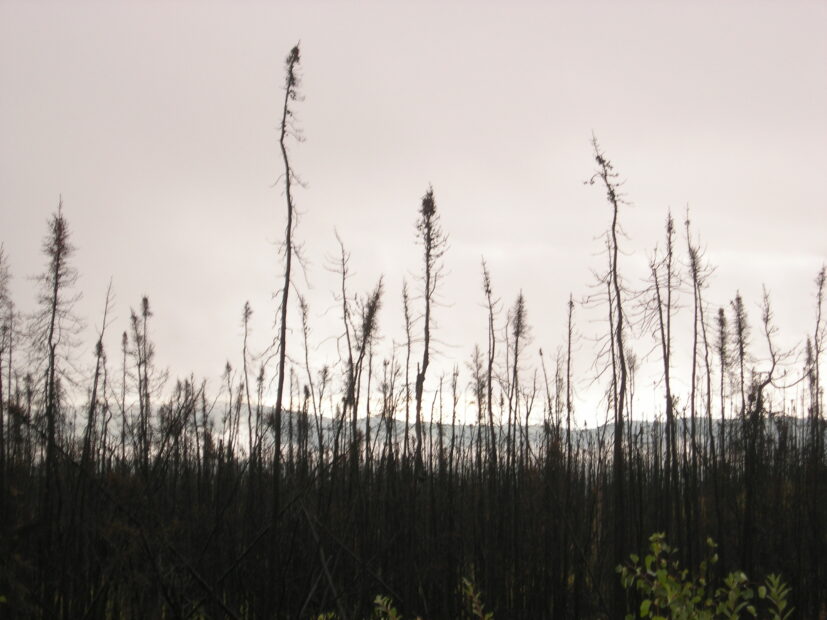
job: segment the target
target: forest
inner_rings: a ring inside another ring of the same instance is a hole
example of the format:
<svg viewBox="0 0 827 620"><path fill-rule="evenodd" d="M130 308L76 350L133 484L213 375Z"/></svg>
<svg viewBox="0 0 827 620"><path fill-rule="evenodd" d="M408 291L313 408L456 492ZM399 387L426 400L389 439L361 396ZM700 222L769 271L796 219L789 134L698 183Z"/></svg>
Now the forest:
<svg viewBox="0 0 827 620"><path fill-rule="evenodd" d="M341 289L335 297L341 322L339 365L318 367L310 347L311 315L296 277L298 228L294 200L297 179L290 160L294 108L301 102L298 45L286 58L279 138L284 193L274 346L263 355L249 350L246 326L253 310L244 304L240 366L228 369L219 395L185 370L173 381L156 362L150 297L143 298L124 326L111 325L112 300L107 294L93 348L79 341L71 227L61 205L48 220L35 311L24 315L10 293L9 257L0 249L0 614L10 618L268 618L371 618L377 595L387 596L406 618L478 618L462 599L469 586L495 618L619 618L638 609L640 600L622 587L616 568L646 549L652 533L664 532L682 566L697 567L706 555L708 537L717 543L718 563L706 568L715 580L737 569L758 582L771 572L783 575L796 618L827 618L827 486L821 362L825 344L825 268L813 274L812 315L799 318L806 337L796 352L780 348L769 292L760 301L760 316L749 316L748 302L736 293L728 305L716 308L704 297L713 271L690 225L667 216L645 287L633 289L622 276L624 198L619 175L595 138L592 178L606 213L605 264L589 298L604 313L606 328L595 353L604 398L588 430L574 424L572 356L580 302L569 296L565 343L533 368L525 297L504 309L487 264L481 262L478 306L451 310L485 312L488 328L469 360L440 375L434 371L434 313L449 244L433 187L410 202L417 226L409 233L421 256L417 281L402 289L404 338L386 359L376 355L386 281L361 294L349 290L348 249L340 245L337 266ZM647 417L632 408L638 359L629 338L632 332L652 334L659 375L659 405ZM70 362L70 353L85 346L93 354L83 375ZM123 329L119 351L104 349L107 329ZM690 361L674 359L673 342L689 338ZM691 334L675 334L676 316L688 314Z"/></svg>

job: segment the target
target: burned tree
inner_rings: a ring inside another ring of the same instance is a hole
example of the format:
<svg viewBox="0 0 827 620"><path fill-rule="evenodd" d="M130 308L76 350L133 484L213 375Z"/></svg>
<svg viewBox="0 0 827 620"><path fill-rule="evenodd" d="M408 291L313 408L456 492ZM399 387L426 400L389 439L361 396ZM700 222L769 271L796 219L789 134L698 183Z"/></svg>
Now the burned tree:
<svg viewBox="0 0 827 620"><path fill-rule="evenodd" d="M7 350L10 358L13 338L12 332L13 328L11 298L9 292L10 273L4 247L0 244L0 494L6 495L6 476L7 440L5 432L6 424L6 418L4 396L9 404L12 398L4 393L3 366ZM5 501L0 508L0 532L5 533ZM11 392L11 362L9 359L8 374L9 378L5 387L6 392Z"/></svg>
<svg viewBox="0 0 827 620"><path fill-rule="evenodd" d="M672 320L674 312L674 298L678 285L678 278L674 268L674 221L670 212L667 217L664 255L659 260L656 252L650 263L652 298L646 302L654 305L646 308L645 321L654 321L655 325L654 331L660 346L663 372L666 424L666 441L665 478L667 497L663 503L664 515L664 524L667 532L673 532L673 520L676 531L680 529L680 510L676 510L677 502L677 462L676 427L671 375L672 367Z"/></svg>
<svg viewBox="0 0 827 620"><path fill-rule="evenodd" d="M148 296L142 296L140 315L133 310L130 314L130 320L132 331L133 348L131 352L134 362L136 376L138 397L137 444L137 452L142 471L147 475L149 471L150 445L152 441L151 383L153 378L151 370L154 364L155 351L154 346L149 338L148 327L149 320L152 316Z"/></svg>
<svg viewBox="0 0 827 620"><path fill-rule="evenodd" d="M747 319L746 310L744 306L743 299L739 291L731 302L732 318L732 325L733 331L731 335L733 347L733 353L738 366L739 382L741 401L739 414L742 418L746 412L747 401L746 396L746 381L745 376L746 366L749 360L748 353L750 330Z"/></svg>
<svg viewBox="0 0 827 620"><path fill-rule="evenodd" d="M430 187L421 200L420 217L417 223L417 233L423 247L423 299L425 304L423 319L423 343L422 360L418 366L415 383L415 399L416 449L416 467L420 473L423 465L422 456L422 402L425 380L430 358L431 334L431 315L434 298L442 272L440 260L447 248L447 238L441 227L439 213L438 215L432 187Z"/></svg>
<svg viewBox="0 0 827 620"><path fill-rule="evenodd" d="M65 359L65 354L80 326L78 319L72 314L72 308L80 296L69 292L77 280L77 272L70 262L75 249L70 240L68 223L63 213L61 199L57 212L49 219L49 231L43 242L43 252L47 259L47 269L36 278L40 286L38 297L38 309L32 318L30 328L33 346L43 367L43 408L46 424L46 479L44 499L47 515L55 497L57 447L56 440L60 413L59 384L63 369L62 363Z"/></svg>
<svg viewBox="0 0 827 620"><path fill-rule="evenodd" d="M47 260L46 269L36 278L40 288L37 299L38 308L30 321L29 329L39 372L42 373L42 410L45 421L45 477L42 488L41 514L48 534L42 539L41 560L43 600L51 600L56 584L55 559L52 547L58 537L62 499L60 475L58 435L61 412L61 379L66 380L67 358L81 324L73 313L73 307L80 295L70 292L77 279L77 272L70 262L75 248L71 243L68 224L63 212L61 199L57 212L49 218L48 231L41 247ZM48 611L55 612L50 601Z"/></svg>
<svg viewBox="0 0 827 620"><path fill-rule="evenodd" d="M493 395L494 363L496 351L495 315L497 302L493 297L490 274L485 260L482 261L483 285L486 302L488 329L487 337L488 344L485 382L486 392L486 406L488 415L490 463L492 481L497 468L497 443L493 412Z"/></svg>
<svg viewBox="0 0 827 620"><path fill-rule="evenodd" d="M298 89L299 84L298 67L300 60L299 45L292 48L285 62L285 93L282 111L279 142L284 166L284 177L287 212L284 244L282 248L285 260L279 314L277 390L274 415L275 435L275 451L273 465L274 504L273 518L277 519L280 507L281 447L281 419L283 408L284 385L286 364L287 329L287 319L289 292L291 283L291 272L294 249L293 235L295 224L295 209L292 192L292 183L297 179L288 159L287 140L289 136L300 137L293 123L293 111L290 105L299 98Z"/></svg>
<svg viewBox="0 0 827 620"><path fill-rule="evenodd" d="M612 211L612 221L609 231L608 246L610 261L608 279L610 310L615 315L611 337L614 341L618 381L614 402L613 477L615 506L614 535L614 560L619 564L623 559L625 553L624 544L626 532L625 519L624 464L623 441L625 416L624 407L626 400L628 373L624 332L625 321L622 300L623 289L621 285L618 264L619 249L618 236L620 228L619 223L619 210L623 200L620 190L619 175L615 172L612 164L601 151L595 137L593 143L594 154L598 169L591 178L591 183L600 182L605 187L607 199ZM624 604L622 588L616 584L614 602L616 612L620 614Z"/></svg>

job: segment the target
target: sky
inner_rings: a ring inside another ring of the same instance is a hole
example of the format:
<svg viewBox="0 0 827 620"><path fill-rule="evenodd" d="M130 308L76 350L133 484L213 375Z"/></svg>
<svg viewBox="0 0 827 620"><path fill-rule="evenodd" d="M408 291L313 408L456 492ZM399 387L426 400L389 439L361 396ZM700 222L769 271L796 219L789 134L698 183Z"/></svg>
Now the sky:
<svg viewBox="0 0 827 620"><path fill-rule="evenodd" d="M566 302L573 294L578 333L575 349L580 418L595 421L594 339L606 331L605 309L580 306L606 263L601 239L612 217L602 189L585 183L594 172L593 134L624 180L620 267L630 288L642 288L650 253L663 241L664 219L671 208L682 234L688 208L693 230L715 271L705 295L713 311L741 292L756 328L763 284L770 291L782 345L798 346L814 327L814 278L827 257L827 148L827 4L823 2L417 2L0 2L0 239L11 268L13 300L24 313L34 310L34 277L45 267L40 245L61 195L71 229L82 297L75 308L91 330L98 328L110 277L116 302L106 346L113 361L131 310L148 294L158 363L174 377L201 376L215 393L226 362L241 365L241 309L248 299L253 309L251 348L261 353L272 340L282 264L278 251L286 212L278 137L286 54L300 41L302 83L294 114L305 139L289 144L292 165L304 183L295 193L300 217L296 232L306 263L293 280L310 305L313 366L337 361L336 335L342 332L335 269L339 236L351 255L351 293L364 295L383 275L385 292L378 357L403 339L400 297L403 278L415 289L422 262L415 227L421 197L431 185L449 242L436 317L437 357L428 381L431 388L457 363L463 371L475 343L487 342L479 262L485 257L502 307L501 321L521 290L525 294L532 337L525 372L529 382L541 347L550 357L564 343ZM656 411L656 371L640 386L638 411ZM91 335L77 351L79 370L93 363ZM645 360L655 341L640 332L634 349ZM288 353L303 356L298 328L289 334ZM684 334L692 327L686 307L679 319ZM755 363L760 367L765 350L756 336Z"/></svg>

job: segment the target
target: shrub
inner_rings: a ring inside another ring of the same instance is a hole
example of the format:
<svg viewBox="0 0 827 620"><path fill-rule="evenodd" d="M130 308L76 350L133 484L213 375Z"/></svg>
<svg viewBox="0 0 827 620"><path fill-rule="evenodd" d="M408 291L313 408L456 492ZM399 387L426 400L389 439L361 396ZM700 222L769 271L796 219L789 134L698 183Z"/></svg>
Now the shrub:
<svg viewBox="0 0 827 620"><path fill-rule="evenodd" d="M627 591L636 593L640 598L638 613L626 614L626 620L640 618L656 620L737 620L741 618L758 618L770 620L787 620L794 610L788 606L789 587L776 575L769 575L763 584L755 587L741 571L732 572L717 586L713 583L710 575L712 566L717 562L716 545L711 539L707 539L708 550L707 557L700 565L696 575L691 575L688 569L682 569L674 556L675 550L667 544L664 533L655 533L650 538L650 551L641 564L639 556L631 555L629 564L617 568L623 586Z"/></svg>
<svg viewBox="0 0 827 620"><path fill-rule="evenodd" d="M464 610L472 620L494 620L493 612L486 612L479 593L471 579L462 578L461 594L465 605ZM381 595L377 595L374 600L373 620L403 620L403 617L394 606L393 600L389 597ZM317 616L316 620L337 620L335 613L330 612ZM418 616L416 620L423 620Z"/></svg>

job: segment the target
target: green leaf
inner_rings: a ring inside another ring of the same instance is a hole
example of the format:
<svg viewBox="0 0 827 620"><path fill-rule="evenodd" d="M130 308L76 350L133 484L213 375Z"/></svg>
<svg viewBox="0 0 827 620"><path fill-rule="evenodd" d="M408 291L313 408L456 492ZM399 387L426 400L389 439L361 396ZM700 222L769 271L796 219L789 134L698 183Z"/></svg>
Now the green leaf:
<svg viewBox="0 0 827 620"><path fill-rule="evenodd" d="M640 605L640 617L644 618L648 617L651 604L651 600L645 598Z"/></svg>

